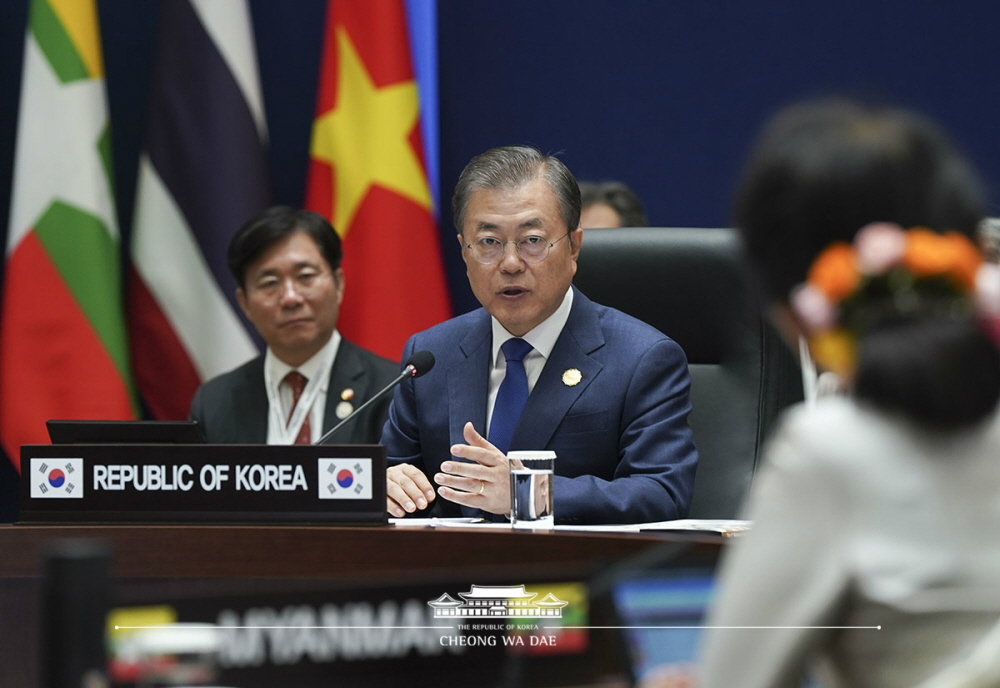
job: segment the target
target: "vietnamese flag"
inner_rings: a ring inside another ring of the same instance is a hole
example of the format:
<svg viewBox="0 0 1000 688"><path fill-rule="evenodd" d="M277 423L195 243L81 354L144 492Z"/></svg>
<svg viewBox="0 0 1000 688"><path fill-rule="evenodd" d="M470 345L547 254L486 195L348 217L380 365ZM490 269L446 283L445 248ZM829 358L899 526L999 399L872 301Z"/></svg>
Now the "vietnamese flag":
<svg viewBox="0 0 1000 688"><path fill-rule="evenodd" d="M393 360L399 360L406 338L452 316L435 213L429 185L421 131L421 111L403 0L368 0L361 2L330 0L328 5L315 124L313 129L306 206L330 219L343 240L346 291L337 326L348 340Z"/></svg>

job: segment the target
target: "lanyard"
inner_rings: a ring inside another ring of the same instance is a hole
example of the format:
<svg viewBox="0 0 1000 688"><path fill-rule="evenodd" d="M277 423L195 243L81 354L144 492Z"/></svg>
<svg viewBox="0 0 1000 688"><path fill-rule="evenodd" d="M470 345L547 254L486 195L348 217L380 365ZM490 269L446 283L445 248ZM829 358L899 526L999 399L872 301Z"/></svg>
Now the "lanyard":
<svg viewBox="0 0 1000 688"><path fill-rule="evenodd" d="M293 444L321 389L321 382L329 376L330 362L324 362L314 376L309 379L296 405L291 418L286 421L282 410L280 396L278 392L278 384L274 383L270 367L265 365L265 383L269 405L270 423L276 430L276 444L283 445L289 445Z"/></svg>

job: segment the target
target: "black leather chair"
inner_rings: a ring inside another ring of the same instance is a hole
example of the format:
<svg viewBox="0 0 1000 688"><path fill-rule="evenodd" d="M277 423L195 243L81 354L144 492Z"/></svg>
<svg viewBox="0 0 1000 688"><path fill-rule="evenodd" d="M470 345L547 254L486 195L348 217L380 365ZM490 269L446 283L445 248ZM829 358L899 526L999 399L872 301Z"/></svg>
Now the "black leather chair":
<svg viewBox="0 0 1000 688"><path fill-rule="evenodd" d="M761 445L780 409L802 398L802 380L797 361L763 317L760 307L744 283L738 235L731 229L703 228L586 229L574 283L592 300L623 311L654 326L680 344L688 357L692 381L692 410L690 422L700 454L690 518L735 518L738 514L760 456Z"/></svg>

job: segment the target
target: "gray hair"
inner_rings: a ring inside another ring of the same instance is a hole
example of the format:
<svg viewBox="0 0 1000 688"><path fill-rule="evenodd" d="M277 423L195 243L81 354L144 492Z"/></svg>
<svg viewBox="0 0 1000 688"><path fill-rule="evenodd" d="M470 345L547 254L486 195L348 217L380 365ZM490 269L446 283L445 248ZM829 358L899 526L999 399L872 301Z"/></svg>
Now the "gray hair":
<svg viewBox="0 0 1000 688"><path fill-rule="evenodd" d="M459 177L452 200L453 219L458 233L461 234L466 210L472 192L482 189L516 189L532 181L541 175L556 195L561 217L565 221L568 231L575 230L579 225L581 210L580 190L576 180L565 164L553 156L543 154L535 148L526 146L510 146L493 148L473 158L467 165Z"/></svg>

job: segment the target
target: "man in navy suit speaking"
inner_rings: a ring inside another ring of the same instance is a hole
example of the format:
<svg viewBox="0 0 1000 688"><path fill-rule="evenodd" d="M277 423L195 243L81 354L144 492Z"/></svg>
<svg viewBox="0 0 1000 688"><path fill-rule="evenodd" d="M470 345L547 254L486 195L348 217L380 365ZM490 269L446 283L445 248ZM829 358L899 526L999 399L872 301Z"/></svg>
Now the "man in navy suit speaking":
<svg viewBox="0 0 1000 688"><path fill-rule="evenodd" d="M462 172L453 197L454 218L471 288L483 307L412 336L406 346L402 360L423 349L435 354L436 364L425 376L405 381L395 392L382 438L389 456L387 509L394 517L424 511L441 516L480 515L506 516L511 508L507 450L555 450L554 513L558 522L595 523L649 522L684 517L688 510L698 456L688 424L690 380L685 354L675 342L653 328L617 310L597 305L572 286L582 239L579 184L561 161L529 147L502 147L475 157Z"/></svg>

